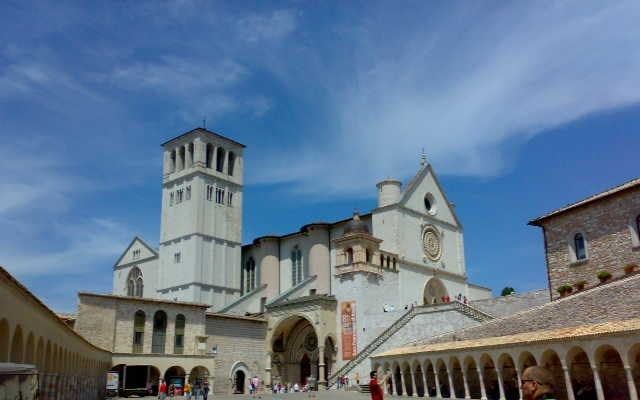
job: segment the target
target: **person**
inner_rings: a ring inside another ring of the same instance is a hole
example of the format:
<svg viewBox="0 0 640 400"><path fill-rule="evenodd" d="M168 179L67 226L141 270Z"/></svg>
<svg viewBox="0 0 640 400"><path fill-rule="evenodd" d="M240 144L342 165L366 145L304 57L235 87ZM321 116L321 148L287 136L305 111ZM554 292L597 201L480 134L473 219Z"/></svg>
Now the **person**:
<svg viewBox="0 0 640 400"><path fill-rule="evenodd" d="M555 399L554 394L554 383L553 376L550 371L545 368L538 366L527 367L522 375L521 382L522 395L524 400L550 400Z"/></svg>
<svg viewBox="0 0 640 400"><path fill-rule="evenodd" d="M192 386L191 385L189 382L186 382L184 388L184 393L185 399L191 399Z"/></svg>
<svg viewBox="0 0 640 400"><path fill-rule="evenodd" d="M158 391L158 396L159 400L165 400L167 396L167 386L164 380L165 379L161 379Z"/></svg>
<svg viewBox="0 0 640 400"><path fill-rule="evenodd" d="M381 382L379 383L377 379L377 371L370 371L370 378L369 387L371 396L371 400L383 400L383 390L380 384L381 384L384 385L389 375L384 376Z"/></svg>
<svg viewBox="0 0 640 400"><path fill-rule="evenodd" d="M299 384L297 383L298 382L294 383L293 387L293 391L295 392L299 392L300 390Z"/></svg>
<svg viewBox="0 0 640 400"><path fill-rule="evenodd" d="M209 391L209 385L208 381L204 381L203 386L203 400L207 400L208 395Z"/></svg>

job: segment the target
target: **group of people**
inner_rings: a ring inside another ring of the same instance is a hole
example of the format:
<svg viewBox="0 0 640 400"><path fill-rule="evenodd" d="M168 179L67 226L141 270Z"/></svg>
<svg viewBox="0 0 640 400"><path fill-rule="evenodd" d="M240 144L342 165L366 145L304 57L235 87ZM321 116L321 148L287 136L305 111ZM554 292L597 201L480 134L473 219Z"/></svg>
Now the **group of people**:
<svg viewBox="0 0 640 400"><path fill-rule="evenodd" d="M345 388L343 389L348 389L349 383L349 377L345 375L346 376L342 376L338 377L337 384L338 389Z"/></svg>
<svg viewBox="0 0 640 400"><path fill-rule="evenodd" d="M182 389L183 395L185 399L203 400L207 400L209 391L210 390L208 381L198 382L193 385L186 381ZM158 389L158 400L164 400L168 397L173 397L177 394L176 386L173 384L167 385L164 379L161 379Z"/></svg>
<svg viewBox="0 0 640 400"><path fill-rule="evenodd" d="M522 375L521 384L522 395L524 400L554 400L554 379L552 373L544 367L537 366L533 366L525 369ZM372 400L383 400L384 392L382 388L390 377L390 373L384 376L378 381L377 371L371 371L369 387Z"/></svg>

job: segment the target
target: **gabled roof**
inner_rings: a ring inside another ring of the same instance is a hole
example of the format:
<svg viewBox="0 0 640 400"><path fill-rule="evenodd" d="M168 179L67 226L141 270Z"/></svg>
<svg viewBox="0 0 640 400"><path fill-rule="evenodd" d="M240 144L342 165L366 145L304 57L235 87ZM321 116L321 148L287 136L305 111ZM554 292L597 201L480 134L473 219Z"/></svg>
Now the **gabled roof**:
<svg viewBox="0 0 640 400"><path fill-rule="evenodd" d="M162 147L169 143L176 140L193 133L199 132L215 136L216 137L233 143L244 148L245 145L240 143L221 134L208 130L205 128L198 127L182 134L169 140L168 140L161 144Z"/></svg>
<svg viewBox="0 0 640 400"><path fill-rule="evenodd" d="M528 222L528 225L541 226L543 221L551 217L585 205L595 201L600 200L617 193L640 186L640 178L636 178L617 186L574 203L571 203L564 207L532 220Z"/></svg>
<svg viewBox="0 0 640 400"><path fill-rule="evenodd" d="M437 176L430 163L425 163L408 184L402 194L399 204L406 204L406 202L422 181L426 175L430 172L439 191L445 201L447 207L450 211L458 227L462 227L462 226L455 210L451 205L451 203L441 185Z"/></svg>
<svg viewBox="0 0 640 400"><path fill-rule="evenodd" d="M158 251L146 243L141 237L137 236L135 236L126 249L117 260L115 264L114 263L114 268L118 265L125 255L133 245L136 241L138 241L142 243L145 247L153 253L155 257L158 257Z"/></svg>

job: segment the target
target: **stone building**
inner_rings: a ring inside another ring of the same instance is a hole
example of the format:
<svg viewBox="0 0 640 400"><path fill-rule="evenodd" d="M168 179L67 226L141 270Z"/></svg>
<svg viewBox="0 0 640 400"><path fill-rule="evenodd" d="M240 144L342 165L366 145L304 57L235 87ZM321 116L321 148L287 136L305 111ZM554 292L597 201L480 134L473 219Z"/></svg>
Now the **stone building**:
<svg viewBox="0 0 640 400"><path fill-rule="evenodd" d="M573 290L599 284L598 273L606 271L613 277L624 275L626 269L636 269L640 263L640 179L635 179L626 183L567 206L533 220L528 224L541 227L543 231L550 289L553 298L559 297L558 289L564 286Z"/></svg>
<svg viewBox="0 0 640 400"><path fill-rule="evenodd" d="M305 383L310 376L321 385L326 385L339 369L355 359L393 324L404 324L409 310L420 305L437 306L455 299L471 301L491 297L491 290L468 283L464 249L463 228L431 165L424 160L413 178L404 188L399 180L387 179L377 184L378 204L372 211L334 222L311 222L295 233L259 237L242 246L242 228L244 144L199 127L164 143L162 212L159 249L155 249L137 236L114 265L112 300L128 311L129 322L112 322L132 327L135 314L134 298L164 301L183 308L192 302L208 307L207 326L217 330L211 316L257 316L266 323L260 360L238 355L237 363L262 367L260 375L267 382ZM237 381L232 365L214 363L225 371L216 370L215 376L230 376ZM151 322L151 310L140 308ZM87 302L90 294L82 294L81 303ZM84 326L79 315L78 330ZM245 374L254 371L247 366Z"/></svg>
<svg viewBox="0 0 640 400"><path fill-rule="evenodd" d="M543 226L551 289L556 289L563 284L580 278L589 283L573 294L553 295L556 300L498 318L488 319L480 324L456 330L415 343L380 352L372 356L372 368L390 377L386 392L393 395L515 400L523 398L520 390L521 376L525 368L532 365L542 365L554 373L556 398L563 400L598 399L637 399L640 386L640 306L637 301L640 296L640 276L630 267L625 272L622 266L636 265L638 258L637 235L640 210L640 180L635 180L539 218L529 224ZM613 279L599 284L594 280L596 271L605 270L613 275ZM505 305L489 300L476 307L505 309Z"/></svg>

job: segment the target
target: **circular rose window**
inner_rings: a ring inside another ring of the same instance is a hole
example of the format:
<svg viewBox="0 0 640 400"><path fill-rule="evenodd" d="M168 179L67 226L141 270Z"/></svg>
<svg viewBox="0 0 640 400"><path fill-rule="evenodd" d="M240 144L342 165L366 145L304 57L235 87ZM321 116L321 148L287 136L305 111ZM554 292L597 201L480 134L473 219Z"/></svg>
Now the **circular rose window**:
<svg viewBox="0 0 640 400"><path fill-rule="evenodd" d="M437 230L432 226L428 226L425 230L423 234L423 249L426 256L431 260L436 261L440 259L442 253L442 249L439 235Z"/></svg>

